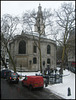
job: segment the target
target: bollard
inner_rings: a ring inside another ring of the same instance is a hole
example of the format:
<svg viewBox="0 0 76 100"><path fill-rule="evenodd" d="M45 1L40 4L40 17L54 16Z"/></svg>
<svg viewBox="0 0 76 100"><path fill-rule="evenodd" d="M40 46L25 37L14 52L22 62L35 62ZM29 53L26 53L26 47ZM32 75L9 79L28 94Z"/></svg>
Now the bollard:
<svg viewBox="0 0 76 100"><path fill-rule="evenodd" d="M47 81L45 81L45 87L49 86L48 85Z"/></svg>
<svg viewBox="0 0 76 100"><path fill-rule="evenodd" d="M71 94L71 90L69 86L68 88L68 96L72 95Z"/></svg>
<svg viewBox="0 0 76 100"><path fill-rule="evenodd" d="M49 86L47 85L49 84L45 83L45 87Z"/></svg>

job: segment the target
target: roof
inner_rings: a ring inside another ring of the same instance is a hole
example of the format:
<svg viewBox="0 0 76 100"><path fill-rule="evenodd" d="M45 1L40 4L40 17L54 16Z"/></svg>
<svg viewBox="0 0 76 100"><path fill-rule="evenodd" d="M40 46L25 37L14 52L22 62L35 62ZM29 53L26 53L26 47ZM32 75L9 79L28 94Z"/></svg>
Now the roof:
<svg viewBox="0 0 76 100"><path fill-rule="evenodd" d="M33 40L37 40L38 42L39 38L39 33L37 32L32 32L34 33L28 32L30 33L23 33L20 35L15 35L13 39L10 43L11 44L12 43L19 38L20 40L21 36L24 40L24 38ZM41 42L49 42L55 44L56 44L56 41L52 40L53 39L49 39L44 35L42 35L40 36Z"/></svg>

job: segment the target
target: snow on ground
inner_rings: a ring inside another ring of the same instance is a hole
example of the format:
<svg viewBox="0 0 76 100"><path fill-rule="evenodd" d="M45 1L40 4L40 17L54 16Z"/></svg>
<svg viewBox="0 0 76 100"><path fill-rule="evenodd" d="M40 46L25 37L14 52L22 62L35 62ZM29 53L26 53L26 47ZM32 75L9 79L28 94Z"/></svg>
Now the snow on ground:
<svg viewBox="0 0 76 100"><path fill-rule="evenodd" d="M58 95L66 99L75 99L75 74L67 70L65 70L64 72L63 70L63 75L64 75L63 79L63 83L55 84L51 85L47 85L49 86L45 88L51 89L49 90L51 91L57 95ZM68 94L68 87L70 87L71 91L71 95L69 97Z"/></svg>
<svg viewBox="0 0 76 100"><path fill-rule="evenodd" d="M65 99L75 99L75 74L67 70L63 70L63 82L62 83L54 84L50 84L46 87L44 88L47 88L52 92L55 94L60 96L64 98ZM40 72L17 72L18 74L22 76L29 75L33 75L40 74ZM70 87L71 91L71 95L69 97L68 94L68 87ZM24 77L21 77L20 81L24 79Z"/></svg>

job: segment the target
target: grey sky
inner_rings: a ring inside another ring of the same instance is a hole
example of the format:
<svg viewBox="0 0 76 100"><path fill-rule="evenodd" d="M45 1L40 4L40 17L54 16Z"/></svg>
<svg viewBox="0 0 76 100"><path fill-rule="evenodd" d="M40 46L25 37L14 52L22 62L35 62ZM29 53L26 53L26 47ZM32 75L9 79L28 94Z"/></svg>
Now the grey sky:
<svg viewBox="0 0 76 100"><path fill-rule="evenodd" d="M38 8L39 2L41 4L42 8L43 11L45 7L47 10L47 8L51 8L53 10L54 9L58 9L60 7L61 3L66 2L72 2L75 6L75 1L1 1L1 17L3 14L7 14L5 13L17 16L21 16L23 12L25 12L27 10L34 10L32 9L38 10Z"/></svg>
<svg viewBox="0 0 76 100"><path fill-rule="evenodd" d="M47 8L51 8L51 12L52 11L55 9L56 9L60 8L61 4L61 3L66 2L67 3L72 2L74 5L75 7L75 1L1 1L1 18L3 14L9 14L13 16L17 16L22 17L22 14L27 10L31 10L31 12L34 8L37 12L39 4L40 3L42 7L42 11L45 9L43 8L49 9ZM21 25L18 25L19 29L18 27L17 33L20 34L21 34L22 29ZM52 39L52 36L51 37Z"/></svg>

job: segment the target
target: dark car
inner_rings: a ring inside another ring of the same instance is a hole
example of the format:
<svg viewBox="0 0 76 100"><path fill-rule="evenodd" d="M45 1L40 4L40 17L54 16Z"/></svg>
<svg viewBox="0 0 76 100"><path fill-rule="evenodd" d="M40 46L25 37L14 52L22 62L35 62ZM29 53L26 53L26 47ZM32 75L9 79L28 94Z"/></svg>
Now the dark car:
<svg viewBox="0 0 76 100"><path fill-rule="evenodd" d="M16 73L12 72L11 71L7 77L7 80L9 83L14 82L18 83L19 81L19 75Z"/></svg>
<svg viewBox="0 0 76 100"><path fill-rule="evenodd" d="M1 72L1 78L5 78L6 79L10 71L11 73L11 70L7 69L2 69Z"/></svg>

